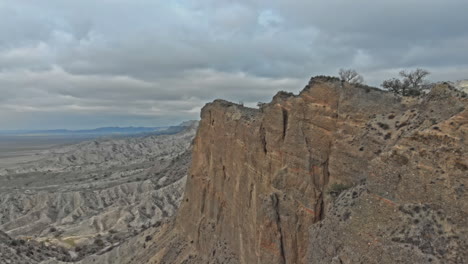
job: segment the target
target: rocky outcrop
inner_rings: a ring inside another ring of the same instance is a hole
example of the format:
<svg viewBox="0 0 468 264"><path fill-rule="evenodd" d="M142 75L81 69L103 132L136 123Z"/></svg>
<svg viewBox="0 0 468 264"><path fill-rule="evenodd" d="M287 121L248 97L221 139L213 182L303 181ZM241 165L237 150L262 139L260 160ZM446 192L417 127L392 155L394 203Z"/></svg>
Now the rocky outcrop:
<svg viewBox="0 0 468 264"><path fill-rule="evenodd" d="M456 82L455 83L455 87L460 90L466 93L468 93L468 80L460 80Z"/></svg>
<svg viewBox="0 0 468 264"><path fill-rule="evenodd" d="M57 247L51 247L47 246L43 243L38 243L34 241L30 241L19 239L14 239L10 237L6 234L0 230L0 264L31 264L42 263L52 258L55 260L67 261L71 261L72 257L68 253L68 251L63 248Z"/></svg>
<svg viewBox="0 0 468 264"><path fill-rule="evenodd" d="M371 87L356 87L333 78L316 77L297 95L281 92L259 110L220 100L215 101L203 107L200 125L194 143L192 164L183 201L173 231L181 235L192 255L184 259L180 249L179 259L165 262L159 257L155 263L416 263L463 263L468 261L467 251L468 203L465 188L468 184L467 169L468 110L465 94L444 84L436 86L429 94L419 98L401 98Z"/></svg>

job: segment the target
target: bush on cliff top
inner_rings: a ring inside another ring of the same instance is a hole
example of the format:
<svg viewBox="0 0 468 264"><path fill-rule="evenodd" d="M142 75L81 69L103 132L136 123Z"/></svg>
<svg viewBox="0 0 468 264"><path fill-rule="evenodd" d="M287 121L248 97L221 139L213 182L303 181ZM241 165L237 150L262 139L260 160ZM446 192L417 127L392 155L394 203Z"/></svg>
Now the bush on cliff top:
<svg viewBox="0 0 468 264"><path fill-rule="evenodd" d="M348 185L340 183L334 183L328 188L327 193L330 195L334 197L338 197L340 194L342 192L352 187L351 185Z"/></svg>

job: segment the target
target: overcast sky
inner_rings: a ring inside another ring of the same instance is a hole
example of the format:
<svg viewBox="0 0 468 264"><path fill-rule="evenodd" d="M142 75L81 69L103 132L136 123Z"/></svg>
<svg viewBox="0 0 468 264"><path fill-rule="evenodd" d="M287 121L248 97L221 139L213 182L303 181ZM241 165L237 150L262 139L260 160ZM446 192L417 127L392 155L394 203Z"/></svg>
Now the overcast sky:
<svg viewBox="0 0 468 264"><path fill-rule="evenodd" d="M313 75L336 75L339 68L354 68L363 74L368 84L379 85L383 79L395 76L399 70L420 67L430 70L432 81L468 79L468 0L397 0L387 1L365 0L243 0L193 0L0 0L0 129L16 129L87 128L107 126L154 126L175 124L184 120L198 118L200 108L207 102L220 98L252 105L259 101L268 101L279 90L299 92Z"/></svg>

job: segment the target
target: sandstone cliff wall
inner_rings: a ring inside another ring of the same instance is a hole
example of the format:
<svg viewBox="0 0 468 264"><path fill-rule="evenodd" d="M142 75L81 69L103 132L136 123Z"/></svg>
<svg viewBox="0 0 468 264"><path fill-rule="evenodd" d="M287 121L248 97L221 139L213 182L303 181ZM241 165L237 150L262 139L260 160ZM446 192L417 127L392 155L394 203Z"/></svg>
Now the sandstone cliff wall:
<svg viewBox="0 0 468 264"><path fill-rule="evenodd" d="M467 100L462 93L441 84L424 98L400 99L391 94L367 87L356 87L332 78L312 78L299 96L281 92L274 97L273 101L259 109L252 109L221 100L206 105L202 110L200 126L194 142L192 167L187 182L186 193L177 217L175 229L189 242L199 258L210 263L221 263L227 247L232 254L228 257L230 262L251 263L462 263L467 260L468 203L465 188L468 184L466 146L468 126Z"/></svg>

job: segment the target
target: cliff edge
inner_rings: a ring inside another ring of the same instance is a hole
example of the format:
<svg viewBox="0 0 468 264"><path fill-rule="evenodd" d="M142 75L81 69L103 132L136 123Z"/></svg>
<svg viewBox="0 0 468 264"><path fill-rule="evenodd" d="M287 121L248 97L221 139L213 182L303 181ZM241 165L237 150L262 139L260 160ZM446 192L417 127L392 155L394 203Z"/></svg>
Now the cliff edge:
<svg viewBox="0 0 468 264"><path fill-rule="evenodd" d="M466 94L446 84L437 85L429 94L418 98L404 98L370 87L357 87L334 78L315 76L299 95L281 92L258 110L221 100L206 105L202 111L200 124L194 143L191 169L187 179L186 191L175 221L163 225L160 232L153 236L154 243L145 244L145 256L132 257L132 261L143 263L342 263L467 263L468 259L468 199L465 188L468 184L467 169L468 110Z"/></svg>

